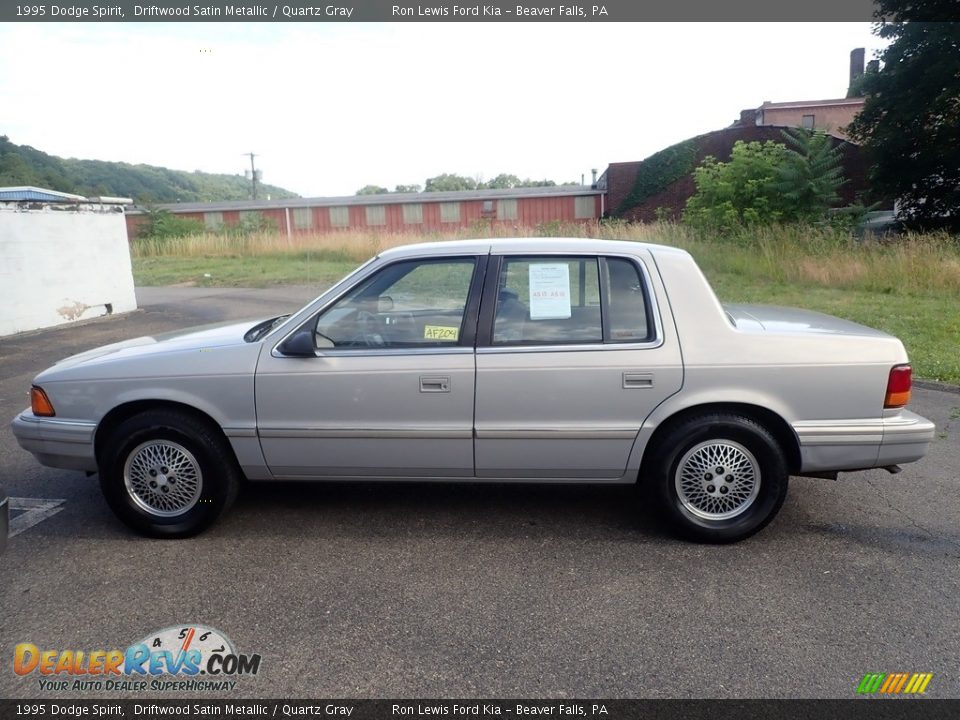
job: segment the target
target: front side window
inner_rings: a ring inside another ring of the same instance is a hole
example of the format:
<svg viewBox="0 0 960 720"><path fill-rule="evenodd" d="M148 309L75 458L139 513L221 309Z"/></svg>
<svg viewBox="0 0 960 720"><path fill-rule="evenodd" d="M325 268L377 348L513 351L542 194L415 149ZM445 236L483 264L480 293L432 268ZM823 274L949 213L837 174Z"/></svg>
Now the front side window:
<svg viewBox="0 0 960 720"><path fill-rule="evenodd" d="M504 258L498 280L493 336L493 345L519 345L629 343L645 342L652 339L649 305L641 273L634 262L625 258L614 258L542 256Z"/></svg>
<svg viewBox="0 0 960 720"><path fill-rule="evenodd" d="M396 348L458 345L462 336L465 310L475 266L473 257L445 260L418 260L396 263L384 268L352 290L319 316L316 327L316 340L318 348L347 348L370 347Z"/></svg>

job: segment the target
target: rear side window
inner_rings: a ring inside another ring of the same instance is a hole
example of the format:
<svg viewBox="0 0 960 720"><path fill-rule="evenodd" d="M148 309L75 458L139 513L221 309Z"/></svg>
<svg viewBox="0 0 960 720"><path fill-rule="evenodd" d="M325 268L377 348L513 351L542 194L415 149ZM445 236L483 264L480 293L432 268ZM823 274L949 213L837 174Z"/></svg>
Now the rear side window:
<svg viewBox="0 0 960 720"><path fill-rule="evenodd" d="M520 345L626 343L644 342L650 339L646 293L640 272L634 262L621 258L542 256L540 257L504 257L498 279L494 325L492 339L494 345Z"/></svg>
<svg viewBox="0 0 960 720"><path fill-rule="evenodd" d="M652 338L648 323L648 306L644 285L637 266L632 262L624 258L607 258L605 263L607 271L607 301L609 322L606 337L609 342L643 342Z"/></svg>

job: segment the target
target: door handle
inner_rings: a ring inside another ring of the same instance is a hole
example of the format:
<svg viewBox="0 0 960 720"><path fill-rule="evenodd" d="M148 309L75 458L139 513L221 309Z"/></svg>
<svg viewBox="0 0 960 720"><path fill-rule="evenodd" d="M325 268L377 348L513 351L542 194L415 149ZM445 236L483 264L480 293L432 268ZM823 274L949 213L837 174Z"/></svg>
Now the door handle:
<svg viewBox="0 0 960 720"><path fill-rule="evenodd" d="M647 372L624 372L622 377L623 389L635 389L652 388L654 384L654 374Z"/></svg>
<svg viewBox="0 0 960 720"><path fill-rule="evenodd" d="M450 393L450 378L447 376L420 376L420 392L426 393L430 392L435 393Z"/></svg>

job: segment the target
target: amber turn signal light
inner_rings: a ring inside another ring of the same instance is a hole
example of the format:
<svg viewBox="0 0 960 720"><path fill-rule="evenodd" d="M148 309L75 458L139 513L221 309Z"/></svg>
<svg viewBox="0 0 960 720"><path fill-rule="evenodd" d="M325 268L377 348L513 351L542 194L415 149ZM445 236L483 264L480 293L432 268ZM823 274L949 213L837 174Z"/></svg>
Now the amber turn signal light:
<svg viewBox="0 0 960 720"><path fill-rule="evenodd" d="M55 411L52 404L44 391L40 388L36 386L32 386L30 391L31 401L31 407L33 414L37 416L50 417L55 416Z"/></svg>
<svg viewBox="0 0 960 720"><path fill-rule="evenodd" d="M893 366L889 373L884 405L885 408L899 408L907 405L911 397L912 377L912 369L909 364Z"/></svg>

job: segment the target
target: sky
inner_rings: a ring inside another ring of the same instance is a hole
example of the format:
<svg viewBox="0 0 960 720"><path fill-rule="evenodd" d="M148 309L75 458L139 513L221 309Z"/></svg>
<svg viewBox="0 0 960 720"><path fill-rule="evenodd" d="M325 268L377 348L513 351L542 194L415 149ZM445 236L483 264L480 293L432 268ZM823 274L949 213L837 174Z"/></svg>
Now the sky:
<svg viewBox="0 0 960 720"><path fill-rule="evenodd" d="M487 180L501 173L560 182L590 181L592 168L602 173L609 163L638 160L681 140L730 125L742 110L765 102L837 98L846 95L850 49L865 46L868 61L884 45L867 23L423 23L304 23L86 23L0 24L0 135L57 156L151 164L182 170L242 174L253 151L264 181L306 197L349 195L366 185L424 184L426 178L449 172Z"/></svg>

